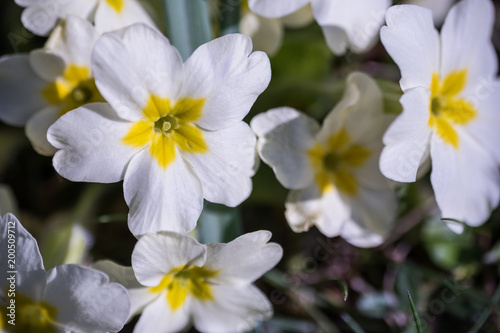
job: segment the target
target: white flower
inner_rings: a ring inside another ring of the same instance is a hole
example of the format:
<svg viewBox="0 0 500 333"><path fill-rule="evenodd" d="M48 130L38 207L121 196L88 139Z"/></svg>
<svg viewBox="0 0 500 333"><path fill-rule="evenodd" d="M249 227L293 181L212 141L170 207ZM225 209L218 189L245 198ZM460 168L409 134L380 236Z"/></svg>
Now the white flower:
<svg viewBox="0 0 500 333"><path fill-rule="evenodd" d="M455 0L406 0L405 3L411 4L418 5L432 10L433 19L435 24L438 25L442 24L450 8L454 4Z"/></svg>
<svg viewBox="0 0 500 333"><path fill-rule="evenodd" d="M0 324L0 331L11 332L54 332L58 331L85 332L117 332L123 327L130 309L130 302L126 289L119 284L111 283L106 275L96 270L76 265L64 265L45 271L36 240L27 232L14 215L8 213L0 221L1 236L0 243L0 313L2 320ZM15 312L8 308L14 304ZM16 319L11 323L7 322Z"/></svg>
<svg viewBox="0 0 500 333"><path fill-rule="evenodd" d="M44 48L32 51L29 55L24 54L3 56L0 60L0 98L2 102L0 109L0 119L8 124L16 126L26 126L26 133L36 151L45 155L52 155L56 150L47 140L46 136L48 127L53 124L55 120L68 111L90 102L104 101L97 90L91 73L90 62L93 46L98 36L90 23L77 17L70 17L56 28Z"/></svg>
<svg viewBox="0 0 500 333"><path fill-rule="evenodd" d="M322 28L328 45L335 54L340 55L345 53L348 47L354 52L358 53L366 51L375 43L379 30L382 25L385 12L391 4L391 0L351 0L347 1L343 0L247 0L251 10L260 15L269 18L276 18L286 16L309 4L311 4L315 19Z"/></svg>
<svg viewBox="0 0 500 333"><path fill-rule="evenodd" d="M286 204L286 217L293 230L297 232L307 231L314 223L324 235L331 237L340 235L352 244L362 247L369 247L379 245L390 230L396 211L396 198L378 168L378 157L383 145L381 139L390 117L384 114L381 91L372 79L362 73L354 73L348 77L345 96L326 118L321 129L315 120L290 108L278 108L259 115L252 119L251 126L259 138L258 148L261 158L272 167L278 179L284 187L291 189Z"/></svg>
<svg viewBox="0 0 500 333"><path fill-rule="evenodd" d="M387 26L382 28L381 37L383 44L401 70L402 77L400 84L404 92L401 102L404 110L390 127L384 137L385 147L381 156L380 169L386 177L402 182L416 181L418 168L430 157L432 161L431 181L442 216L463 221L472 226L477 226L485 222L500 199L500 176L499 172L500 154L498 143L500 139L500 114L497 109L500 104L499 82L496 78L498 62L494 48L490 40L494 21L494 8L489 0L465 0L454 6L447 16L440 35L433 26L431 11L418 6L404 5L392 7L387 13Z"/></svg>
<svg viewBox="0 0 500 333"><path fill-rule="evenodd" d="M201 212L204 198L212 202L233 206L238 205L249 196L252 188L251 177L254 173L256 139L249 126L242 121L258 96L267 86L270 80L270 66L268 57L262 52L253 52L250 37L238 34L227 35L199 47L184 64L176 49L159 32L139 23L118 33L105 34L96 44L93 59L93 70L99 90L110 104L91 104L68 113L62 117L49 129L48 140L60 150L54 157L54 167L64 177L73 181L114 182L124 179L124 191L125 199L130 208L129 217L129 229L136 235L160 231L172 231L186 233L193 229Z"/></svg>
<svg viewBox="0 0 500 333"><path fill-rule="evenodd" d="M26 8L23 12L21 18L24 26L33 33L43 36L48 35L57 23L59 19L66 19L69 15L74 15L94 23L97 31L101 33L123 28L134 23L144 23L153 26L155 25L138 0L46 0L42 1L38 0L14 0L18 5Z"/></svg>
<svg viewBox="0 0 500 333"><path fill-rule="evenodd" d="M252 285L254 281L277 264L282 256L282 249L277 243L268 243L272 233L265 231L258 231L243 235L227 244L214 243L203 245L188 236L167 232L146 235L140 238L132 253L132 268L122 267L108 261L97 263L96 267L108 273L111 278L124 284L128 289L131 300L131 310L129 319L142 312L141 316L135 327L134 332L177 332L183 330L191 321L200 332L244 332L254 327L257 322L270 318L273 312L271 304L263 293Z"/></svg>

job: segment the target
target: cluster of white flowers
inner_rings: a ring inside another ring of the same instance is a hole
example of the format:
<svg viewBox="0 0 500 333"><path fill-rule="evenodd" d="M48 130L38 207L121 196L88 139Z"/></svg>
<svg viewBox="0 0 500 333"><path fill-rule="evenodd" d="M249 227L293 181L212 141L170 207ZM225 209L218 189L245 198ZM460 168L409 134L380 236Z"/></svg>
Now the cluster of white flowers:
<svg viewBox="0 0 500 333"><path fill-rule="evenodd" d="M45 331L104 332L120 330L126 322L142 312L134 332L177 332L192 324L202 332L243 332L272 316L272 304L252 283L278 263L283 254L280 245L269 242L272 233L263 230L245 234L226 244L202 244L186 235L194 229L203 208L203 199L235 208L249 197L259 158L271 166L279 182L289 191L284 214L294 232L303 232L315 225L327 237L340 236L357 247L378 247L388 236L398 215L398 201L388 178L397 182L414 182L432 162L431 181L442 216L476 226L485 222L500 201L500 130L500 113L495 109L500 99L496 53L490 40L495 14L491 0L463 0L452 7L439 34L434 26L431 10L415 5L391 6L390 0L248 0L247 13L240 26L252 36L264 35L258 13L279 37L283 34L282 24L306 25L313 17L322 28L327 44L336 55L370 50L380 33L382 44L401 70L402 113L397 117L386 112L381 89L373 78L358 72L347 76L344 95L320 126L316 120L290 107L280 107L255 116L250 126L243 121L259 95L266 89L272 77L268 55L254 50L251 38L243 34L229 34L202 45L184 62L175 47L155 27L147 13L136 0L16 0L25 9L21 18L25 26L36 34L50 36L44 48L25 55L4 56L0 61L0 119L10 125L23 126L36 152L53 157L54 170L71 181L109 183L123 181L124 198L129 207L128 228L139 239L132 254L132 267L123 267L108 261L98 262L92 269L77 265L64 265L45 271L36 241L11 214L1 219L0 310L4 318L9 302L7 276L9 225L14 223L17 248L16 300L21 331ZM259 47L276 53L278 42L270 38ZM12 329L1 318L0 331Z"/></svg>

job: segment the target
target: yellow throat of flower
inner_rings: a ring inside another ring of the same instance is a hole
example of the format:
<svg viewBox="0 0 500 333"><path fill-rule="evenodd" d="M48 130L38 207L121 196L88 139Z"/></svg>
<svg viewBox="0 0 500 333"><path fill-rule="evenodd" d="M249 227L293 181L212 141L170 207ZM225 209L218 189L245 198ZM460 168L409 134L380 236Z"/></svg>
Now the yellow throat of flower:
<svg viewBox="0 0 500 333"><path fill-rule="evenodd" d="M201 267L191 266L183 266L172 269L167 275L165 275L158 286L148 289L153 293L158 293L166 291L167 302L172 310L174 311L180 308L185 302L188 295L190 295L198 299L198 300L207 301L213 300L213 295L210 280L211 279L217 276L218 272Z"/></svg>
<svg viewBox="0 0 500 333"><path fill-rule="evenodd" d="M11 318L8 315L12 312L8 308L11 299L8 299L9 303L5 306L2 307L0 311L2 318L0 322L0 328L7 332L18 333L34 332L41 333L55 333L58 331L56 326L54 323L57 316L57 309L53 306L45 302L35 302L30 298L22 294L16 293L14 300L15 300L15 322L14 320L15 326L8 322Z"/></svg>
<svg viewBox="0 0 500 333"><path fill-rule="evenodd" d="M103 0L119 14L121 14L123 10L125 0Z"/></svg>

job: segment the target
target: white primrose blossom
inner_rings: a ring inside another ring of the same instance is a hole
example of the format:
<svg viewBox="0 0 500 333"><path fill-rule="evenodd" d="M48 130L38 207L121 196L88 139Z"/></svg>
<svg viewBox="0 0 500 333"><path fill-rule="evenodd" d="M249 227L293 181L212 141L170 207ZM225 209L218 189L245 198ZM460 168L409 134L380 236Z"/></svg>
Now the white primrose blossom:
<svg viewBox="0 0 500 333"><path fill-rule="evenodd" d="M22 14L21 19L24 26L33 33L38 35L45 36L49 34L57 23L59 19L65 19L71 15L77 16L94 24L97 31L101 33L119 29L135 23L144 23L151 26L155 26L149 15L140 4L141 0L15 0L16 4L25 8Z"/></svg>
<svg viewBox="0 0 500 333"><path fill-rule="evenodd" d="M356 246L370 247L379 245L390 230L396 214L397 202L394 194L390 189L387 182L378 169L378 158L383 146L381 138L392 117L384 114L381 90L371 78L361 73L353 73L347 79L347 88L341 101L327 116L321 129L315 120L293 109L285 107L271 110L252 118L251 126L258 137L258 150L263 161L271 166L281 184L290 190L286 204L286 217L293 230L297 232L307 231L312 225L316 225L321 232L329 237L340 236Z"/></svg>
<svg viewBox="0 0 500 333"><path fill-rule="evenodd" d="M493 208L497 206L500 198L500 150L498 144L500 140L500 113L498 109L500 102L500 83L496 77L498 62L491 38L494 21L494 7L490 0L464 0L453 6L444 23L441 34L434 28L431 11L421 7L409 5L393 6L386 14L387 25L381 29L381 39L385 47L400 69L402 77L400 84L404 94L401 99L403 111L390 127L384 137L385 147L381 156L380 167L383 174L387 177L400 182L412 182L416 180L418 168L430 158L432 162L431 182L437 202L443 217L463 221L471 226L481 225L487 220Z"/></svg>
<svg viewBox="0 0 500 333"><path fill-rule="evenodd" d="M380 28L383 24L384 18L384 14L391 4L391 0L276 0L248 0L249 7L254 12L264 17L271 18L279 18L289 15L306 6L311 5L314 17L318 23L322 28L327 44L334 53L338 55L344 54L348 48L355 53L360 53L365 51L372 47L376 41Z"/></svg>
<svg viewBox="0 0 500 333"><path fill-rule="evenodd" d="M259 322L270 318L273 313L272 306L266 296L251 283L277 264L282 256L282 249L277 243L268 243L272 233L266 231L259 231L242 235L228 244L212 243L204 245L188 236L169 232L145 235L138 240L132 255L132 267L123 267L108 261L98 262L95 267L109 274L111 279L124 284L130 293L131 309L129 320L138 314L142 314L134 329L135 333L164 332L175 332L182 331L192 322L198 331L219 333L230 332L243 332L252 329Z"/></svg>
<svg viewBox="0 0 500 333"><path fill-rule="evenodd" d="M0 257L0 331L17 333L38 332L73 332L77 333L100 332L117 332L123 327L130 309L130 303L126 288L116 283L110 283L108 277L100 271L72 264L59 266L46 271L35 239L27 232L14 215L6 214L0 221L1 238L0 243L1 252Z"/></svg>
<svg viewBox="0 0 500 333"><path fill-rule="evenodd" d="M148 26L137 24L118 32L105 34L96 43L92 62L97 88L110 104L96 103L87 105L64 115L49 129L48 138L53 145L61 150L54 155L53 164L58 173L69 180L108 183L124 180L124 195L129 208L129 228L135 236L164 230L185 233L193 230L203 207L203 199L235 207L249 196L252 188L251 177L254 173L256 138L248 125L242 121L258 96L267 87L271 76L269 58L262 52L253 52L250 37L239 34L227 35L200 46L184 64L177 51L163 35Z"/></svg>
<svg viewBox="0 0 500 333"><path fill-rule="evenodd" d="M54 30L44 49L33 50L30 54L8 55L0 58L0 98L2 102L0 109L0 119L9 125L20 126L26 126L26 134L37 152L46 155L53 155L56 150L47 140L47 129L63 114L86 103L104 101L97 89L91 72L90 63L93 46L98 36L90 23L77 17L69 17Z"/></svg>

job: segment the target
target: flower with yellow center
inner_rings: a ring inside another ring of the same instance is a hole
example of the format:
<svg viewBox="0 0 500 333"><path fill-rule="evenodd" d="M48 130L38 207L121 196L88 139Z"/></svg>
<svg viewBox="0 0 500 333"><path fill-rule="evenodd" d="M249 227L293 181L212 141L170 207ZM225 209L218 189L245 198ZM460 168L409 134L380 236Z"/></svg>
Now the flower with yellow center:
<svg viewBox="0 0 500 333"><path fill-rule="evenodd" d="M34 0L15 0L18 5L26 8L23 12L21 18L24 26L33 33L38 35L45 36L49 34L56 25L59 19L65 19L71 16L77 16L82 19L87 20L95 25L97 31L102 33L120 29L135 23L144 23L153 27L155 26L149 15L142 6L138 0L73 0L69 1L53 0L42 1Z"/></svg>
<svg viewBox="0 0 500 333"><path fill-rule="evenodd" d="M62 115L71 110L88 103L105 101L97 90L90 67L91 53L98 35L90 23L77 17L70 17L56 28L43 49L33 51L28 55L19 55L5 56L0 61L0 96L3 102L0 108L0 119L10 125L26 127L26 134L37 152L44 155L51 155L55 154L55 148L46 140L47 129Z"/></svg>
<svg viewBox="0 0 500 333"><path fill-rule="evenodd" d="M399 182L412 182L416 180L418 169L430 158L432 162L431 182L443 217L457 219L475 227L484 223L500 199L500 175L498 169L500 162L500 132L497 128L500 123L500 115L497 111L500 100L499 83L496 77L498 61L490 39L494 21L494 7L490 0L464 0L453 6L444 23L441 34L434 28L431 11L422 7L409 5L394 6L386 13L387 26L382 28L381 37L383 44L401 70L402 78L400 83L404 93L401 99L403 111L390 127L384 137L385 146L380 161L380 168L384 175Z"/></svg>
<svg viewBox="0 0 500 333"><path fill-rule="evenodd" d="M111 283L106 275L98 271L77 265L64 265L45 271L36 240L27 232L14 215L8 214L0 218L0 247L2 251L0 255L0 317L0 331L5 332L20 333L31 332L50 333L63 331L80 332L117 332L123 327L130 309L130 303L126 288L116 283ZM16 245L15 262L9 255L12 243Z"/></svg>
<svg viewBox="0 0 500 333"><path fill-rule="evenodd" d="M216 333L248 331L261 321L272 317L272 307L265 295L252 285L254 281L278 263L282 256L282 249L278 244L268 243L272 233L265 231L258 231L241 236L227 244L214 243L203 245L188 236L167 232L146 235L140 238L135 247L132 256L132 267L123 267L108 261L98 262L94 267L107 273L111 279L124 285L128 290L131 301L131 309L129 320L138 314L142 313L134 329L134 333L161 332L180 332L192 322L199 332L212 332Z"/></svg>
<svg viewBox="0 0 500 333"><path fill-rule="evenodd" d="M249 196L252 188L251 177L254 173L256 138L248 125L242 121L258 96L267 86L270 80L270 66L268 57L262 52L252 52L252 44L248 36L233 34L219 38L201 46L184 63L170 42L157 31L144 25L134 25L120 32L103 35L94 48L92 68L98 88L109 104L99 103L90 104L64 115L49 129L48 140L60 150L54 157L54 168L64 177L74 181L115 182L124 179L124 191L125 199L130 208L129 217L129 228L136 236L159 231L190 232L194 227L203 207L203 199L230 206L238 205Z"/></svg>
<svg viewBox="0 0 500 333"><path fill-rule="evenodd" d="M258 148L261 158L272 167L278 179L283 186L291 190L287 198L285 215L292 229L297 232L307 231L312 225L316 225L321 232L329 237L340 236L356 246L370 247L379 245L390 230L396 214L396 200L385 179L378 169L378 157L382 147L381 137L391 117L384 115L381 91L371 78L361 73L354 73L348 77L346 91L341 101L327 116L321 129L314 120L290 108L282 108L271 110L255 117L250 124L258 137Z"/></svg>

